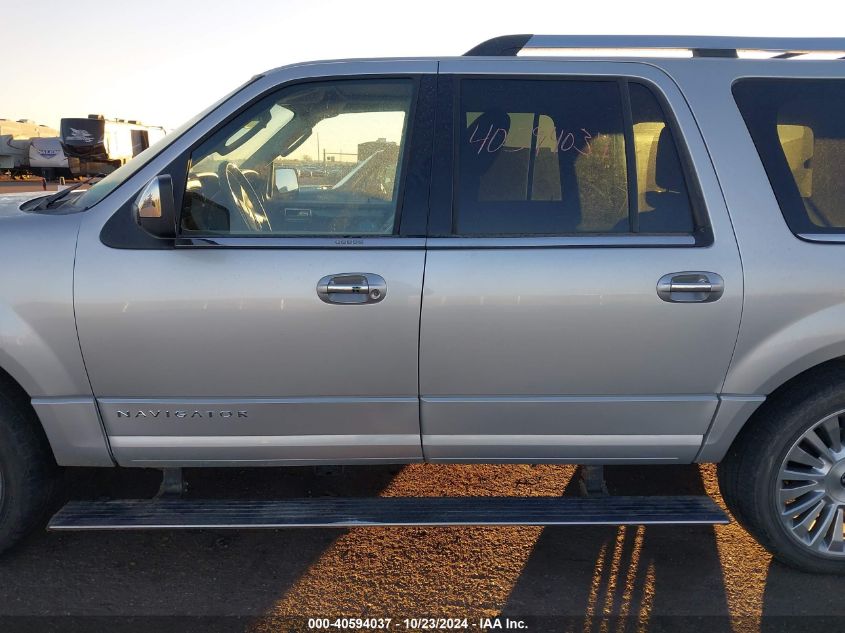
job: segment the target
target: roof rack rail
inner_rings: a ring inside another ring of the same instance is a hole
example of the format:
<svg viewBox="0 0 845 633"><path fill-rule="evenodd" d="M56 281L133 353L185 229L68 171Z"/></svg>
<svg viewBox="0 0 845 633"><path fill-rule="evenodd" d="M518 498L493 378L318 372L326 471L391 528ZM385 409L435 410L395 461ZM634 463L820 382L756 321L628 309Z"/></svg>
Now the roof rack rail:
<svg viewBox="0 0 845 633"><path fill-rule="evenodd" d="M534 36L530 34L520 34L516 35L507 35L495 37L482 42L465 53L464 56L515 56L521 51Z"/></svg>
<svg viewBox="0 0 845 633"><path fill-rule="evenodd" d="M482 42L467 52L465 56L515 56L521 54L570 56L579 54L584 55L616 56L621 55L691 57L747 57L759 59L774 58L780 59L803 58L845 59L845 38L787 38L708 36L592 35L541 35L521 34L496 37Z"/></svg>

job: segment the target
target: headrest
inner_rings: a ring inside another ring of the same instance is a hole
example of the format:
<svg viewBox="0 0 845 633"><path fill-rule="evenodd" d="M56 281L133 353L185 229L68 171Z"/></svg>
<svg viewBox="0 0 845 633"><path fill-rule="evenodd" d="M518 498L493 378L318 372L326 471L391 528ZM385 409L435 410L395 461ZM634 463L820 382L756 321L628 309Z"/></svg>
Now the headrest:
<svg viewBox="0 0 845 633"><path fill-rule="evenodd" d="M666 125L660 133L658 141L655 165L655 183L663 189L678 192L685 192L685 184L679 158L670 128Z"/></svg>
<svg viewBox="0 0 845 633"><path fill-rule="evenodd" d="M461 155L465 158L462 162L462 169L468 168L478 177L484 174L493 163L504 140L502 135L507 135L510 127L510 117L506 112L499 110L494 110L483 113L465 128Z"/></svg>

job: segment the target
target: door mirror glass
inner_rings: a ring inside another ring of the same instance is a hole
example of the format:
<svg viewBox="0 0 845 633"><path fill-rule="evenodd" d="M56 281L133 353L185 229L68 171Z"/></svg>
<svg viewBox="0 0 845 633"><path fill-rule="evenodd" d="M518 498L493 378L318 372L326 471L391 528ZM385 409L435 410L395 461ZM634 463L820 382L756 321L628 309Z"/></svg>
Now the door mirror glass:
<svg viewBox="0 0 845 633"><path fill-rule="evenodd" d="M155 237L165 239L175 237L176 217L172 181L170 175L160 175L151 180L142 190L133 204L133 213L137 223L146 231Z"/></svg>
<svg viewBox="0 0 845 633"><path fill-rule="evenodd" d="M298 176L296 171L294 168L278 167L275 170L275 188L278 193L291 193L297 191L299 188Z"/></svg>

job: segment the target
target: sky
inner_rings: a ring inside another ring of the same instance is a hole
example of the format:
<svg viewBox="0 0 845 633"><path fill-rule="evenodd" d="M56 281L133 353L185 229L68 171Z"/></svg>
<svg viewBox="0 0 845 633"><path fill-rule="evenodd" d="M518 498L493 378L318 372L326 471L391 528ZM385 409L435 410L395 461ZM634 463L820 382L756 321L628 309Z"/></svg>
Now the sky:
<svg viewBox="0 0 845 633"><path fill-rule="evenodd" d="M489 0L484 2L389 0L191 0L123 0L119 2L84 0L40 0L36 3L0 0L0 39L5 59L0 81L0 118L28 118L57 128L60 118L95 113L173 128L254 75L268 69L299 61L356 57L429 56L459 55L486 38L509 33L746 35L751 36L845 36L845 7L841 2L710 0L703 2L676 0L583 1Z"/></svg>

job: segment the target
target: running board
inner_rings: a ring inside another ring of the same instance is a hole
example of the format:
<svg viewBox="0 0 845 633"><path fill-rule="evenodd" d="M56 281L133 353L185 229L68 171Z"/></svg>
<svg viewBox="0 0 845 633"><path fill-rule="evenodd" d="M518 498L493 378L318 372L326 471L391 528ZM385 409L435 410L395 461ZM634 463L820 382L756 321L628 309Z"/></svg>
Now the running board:
<svg viewBox="0 0 845 633"><path fill-rule="evenodd" d="M314 527L484 525L640 525L729 523L728 517L708 496L609 496L592 498L562 497L386 497L364 498L315 498L262 501L251 500L196 500L174 499L92 501L70 501L52 519L47 527L51 530L238 529Z"/></svg>

